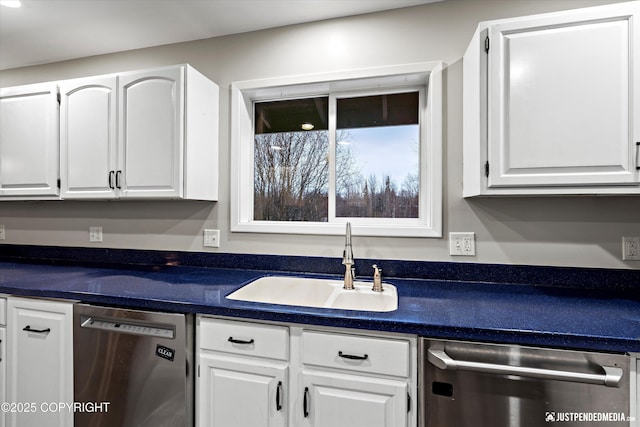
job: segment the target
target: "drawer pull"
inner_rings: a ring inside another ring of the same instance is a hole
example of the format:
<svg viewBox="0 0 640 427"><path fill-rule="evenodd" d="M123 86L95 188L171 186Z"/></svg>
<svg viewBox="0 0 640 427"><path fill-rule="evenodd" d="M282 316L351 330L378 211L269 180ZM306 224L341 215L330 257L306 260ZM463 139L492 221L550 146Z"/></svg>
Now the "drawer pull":
<svg viewBox="0 0 640 427"><path fill-rule="evenodd" d="M279 381L276 390L276 410L279 411L282 409L281 397L282 383L283 382Z"/></svg>
<svg viewBox="0 0 640 427"><path fill-rule="evenodd" d="M369 355L365 354L362 356L357 355L345 354L341 351L339 351L338 354L339 357L351 360L367 360Z"/></svg>
<svg viewBox="0 0 640 427"><path fill-rule="evenodd" d="M250 345L254 343L254 339L246 340L234 339L233 337L229 337L228 340L230 342L236 344Z"/></svg>
<svg viewBox="0 0 640 427"><path fill-rule="evenodd" d="M309 414L309 391L308 387L305 387L304 391L303 400L303 412L304 418L308 418Z"/></svg>
<svg viewBox="0 0 640 427"><path fill-rule="evenodd" d="M50 328L42 329L34 329L29 326L31 325L28 325L23 328L23 331L31 332L36 333L47 333L51 332L51 330Z"/></svg>

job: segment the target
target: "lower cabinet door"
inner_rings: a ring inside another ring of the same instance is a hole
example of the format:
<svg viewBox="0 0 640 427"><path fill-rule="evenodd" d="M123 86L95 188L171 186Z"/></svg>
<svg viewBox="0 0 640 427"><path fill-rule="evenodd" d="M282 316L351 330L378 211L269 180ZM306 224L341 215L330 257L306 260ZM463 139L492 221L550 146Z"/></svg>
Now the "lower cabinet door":
<svg viewBox="0 0 640 427"><path fill-rule="evenodd" d="M288 404L287 399L288 377L288 368L285 363L279 363L261 359L252 360L234 359L216 355L201 354L199 358L199 372L197 388L197 415L199 427L283 427L287 425Z"/></svg>
<svg viewBox="0 0 640 427"><path fill-rule="evenodd" d="M6 330L4 326L0 326L0 403L7 403L6 394ZM0 427L5 427L5 412L0 410Z"/></svg>
<svg viewBox="0 0 640 427"><path fill-rule="evenodd" d="M73 403L73 376L72 303L10 297L8 301L7 332L8 343L7 388L7 402L17 405L7 413L7 425L13 427L41 427L45 426L66 427L73 426L73 413L65 405Z"/></svg>
<svg viewBox="0 0 640 427"><path fill-rule="evenodd" d="M357 376L332 372L318 372L304 371L300 411L304 426L325 427L406 427L408 420L408 386L406 381L385 379Z"/></svg>

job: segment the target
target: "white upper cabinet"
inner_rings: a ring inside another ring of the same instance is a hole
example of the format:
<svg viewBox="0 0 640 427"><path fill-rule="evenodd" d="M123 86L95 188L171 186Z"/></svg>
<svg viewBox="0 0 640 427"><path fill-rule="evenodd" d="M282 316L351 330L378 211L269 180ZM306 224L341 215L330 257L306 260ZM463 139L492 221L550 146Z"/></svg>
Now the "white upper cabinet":
<svg viewBox="0 0 640 427"><path fill-rule="evenodd" d="M152 197L159 195L170 197L179 197L181 192L181 178L183 170L183 151L184 141L183 118L185 112L183 88L184 71L181 67L153 72L140 72L128 74L121 78L119 93L119 117L121 125L120 130L119 150L124 158L121 169L123 176L121 180L117 177L123 193L129 197Z"/></svg>
<svg viewBox="0 0 640 427"><path fill-rule="evenodd" d="M62 83L62 116L61 137L62 198L132 198L217 200L218 192L218 86L188 65L182 65L156 69L67 81Z"/></svg>
<svg viewBox="0 0 640 427"><path fill-rule="evenodd" d="M464 58L464 196L486 195L569 194L640 194L639 150L640 128L640 1L591 8L480 23Z"/></svg>
<svg viewBox="0 0 640 427"><path fill-rule="evenodd" d="M55 82L0 89L0 197L7 198L28 199L57 198L58 193L59 149L59 121L58 88Z"/></svg>
<svg viewBox="0 0 640 427"><path fill-rule="evenodd" d="M61 197L66 198L112 198L116 196L115 187L117 119L117 104L116 100L117 80L116 76L107 76L64 81L61 86L61 185Z"/></svg>

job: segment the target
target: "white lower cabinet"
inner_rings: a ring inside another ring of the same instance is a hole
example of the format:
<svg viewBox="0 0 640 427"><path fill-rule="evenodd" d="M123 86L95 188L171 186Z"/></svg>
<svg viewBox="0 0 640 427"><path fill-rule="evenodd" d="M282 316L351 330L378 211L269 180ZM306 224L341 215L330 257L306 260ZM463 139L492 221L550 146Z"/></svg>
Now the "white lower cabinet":
<svg viewBox="0 0 640 427"><path fill-rule="evenodd" d="M239 361L230 358L207 354L200 356L200 384L199 391L210 398L201 401L199 416L200 426L260 426L277 427L286 425L286 415L284 403L284 393L288 368L285 364L272 363L265 360L245 360Z"/></svg>
<svg viewBox="0 0 640 427"><path fill-rule="evenodd" d="M373 335L329 328L309 329L305 327L257 323L200 316L197 322L197 353L198 375L196 379L196 418L198 427L293 426L336 427L408 427L417 425L416 411L411 402L416 396L417 361L415 339L409 336Z"/></svg>
<svg viewBox="0 0 640 427"><path fill-rule="evenodd" d="M287 327L197 317L197 356L198 374L196 380L196 417L198 426L217 427L241 427L245 426L260 427L282 427L287 425L287 402L289 359L289 335Z"/></svg>
<svg viewBox="0 0 640 427"><path fill-rule="evenodd" d="M62 427L73 426L73 412L58 410L57 403L73 403L73 343L72 336L73 304L69 302L9 297L7 307L7 389L6 402L17 404L15 410L7 413L7 425L13 427L34 427L51 426Z"/></svg>
<svg viewBox="0 0 640 427"><path fill-rule="evenodd" d="M640 353L632 354L630 366L631 376L630 383L631 387L630 394L630 411L629 415L630 421L630 427L640 427Z"/></svg>
<svg viewBox="0 0 640 427"><path fill-rule="evenodd" d="M302 330L302 383L303 391L302 414L304 421L300 425L316 427L348 426L353 427L399 427L408 425L410 393L410 341L318 331Z"/></svg>
<svg viewBox="0 0 640 427"><path fill-rule="evenodd" d="M394 427L407 426L408 418L407 404L408 400L408 385L407 381L372 378L333 372L303 372L302 376L304 385L303 398L303 426L326 427L348 426L353 427Z"/></svg>
<svg viewBox="0 0 640 427"><path fill-rule="evenodd" d="M6 298L0 298L0 403L7 402L6 395L6 319ZM5 413L0 411L0 427L5 427Z"/></svg>

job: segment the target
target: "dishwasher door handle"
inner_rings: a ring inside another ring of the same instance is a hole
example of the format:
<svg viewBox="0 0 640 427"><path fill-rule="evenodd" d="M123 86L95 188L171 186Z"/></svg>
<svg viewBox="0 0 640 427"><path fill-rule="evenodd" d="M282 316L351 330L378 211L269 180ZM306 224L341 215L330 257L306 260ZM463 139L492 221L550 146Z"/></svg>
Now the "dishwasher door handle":
<svg viewBox="0 0 640 427"><path fill-rule="evenodd" d="M428 349L428 359L432 364L441 369L448 370L462 370L504 375L511 375L536 378L557 380L602 385L609 387L618 387L624 375L624 371L620 368L615 367L601 366L605 374L595 374L527 367L516 366L478 362L454 360L442 350Z"/></svg>

